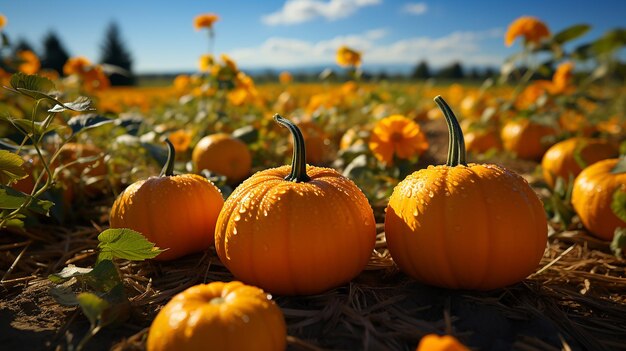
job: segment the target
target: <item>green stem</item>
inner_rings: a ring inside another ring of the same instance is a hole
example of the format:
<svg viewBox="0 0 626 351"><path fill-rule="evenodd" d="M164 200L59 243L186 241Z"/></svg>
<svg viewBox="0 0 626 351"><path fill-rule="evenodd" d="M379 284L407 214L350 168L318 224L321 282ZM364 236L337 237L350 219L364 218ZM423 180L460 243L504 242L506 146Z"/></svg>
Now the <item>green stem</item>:
<svg viewBox="0 0 626 351"><path fill-rule="evenodd" d="M293 138L293 147L292 166L290 174L284 178L285 180L295 182L306 182L311 180L306 171L306 154L304 138L298 127L290 121L277 114L273 117L276 122L289 129Z"/></svg>
<svg viewBox="0 0 626 351"><path fill-rule="evenodd" d="M167 160L159 176L161 177L168 176L168 177L174 175L173 171L174 169L175 153L175 149L172 143L166 137L165 141L167 145L168 149L168 155Z"/></svg>
<svg viewBox="0 0 626 351"><path fill-rule="evenodd" d="M452 110L441 96L436 96L434 100L442 111L447 123L449 134L449 147L446 165L452 167L460 165L467 165L466 160L466 154L464 138L460 125Z"/></svg>

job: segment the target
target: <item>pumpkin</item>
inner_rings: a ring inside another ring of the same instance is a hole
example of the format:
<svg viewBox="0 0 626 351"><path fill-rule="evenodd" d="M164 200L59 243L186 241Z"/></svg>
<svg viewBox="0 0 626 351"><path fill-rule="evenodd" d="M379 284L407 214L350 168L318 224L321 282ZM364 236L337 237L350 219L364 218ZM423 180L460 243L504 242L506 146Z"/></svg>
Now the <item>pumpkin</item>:
<svg viewBox="0 0 626 351"><path fill-rule="evenodd" d="M317 165L323 164L327 161L326 157L330 142L323 129L312 121L304 121L298 124L298 126L303 136L307 152L306 153L306 163ZM293 149L290 150L293 154Z"/></svg>
<svg viewBox="0 0 626 351"><path fill-rule="evenodd" d="M475 122L468 125L464 134L465 146L467 152L477 153L481 154L491 150L498 150L502 149L502 142L496 128L490 126L486 126Z"/></svg>
<svg viewBox="0 0 626 351"><path fill-rule="evenodd" d="M157 256L155 260L171 260L195 252L207 249L212 244L216 220L223 205L223 199L218 188L205 178L194 174L173 175L173 169L175 153L173 145L166 139L169 151L168 159L160 175L136 182L127 187L116 199L111 209L110 216L110 228L129 228L139 232L159 247L168 249Z"/></svg>
<svg viewBox="0 0 626 351"><path fill-rule="evenodd" d="M431 166L414 172L396 186L391 196L386 210L385 231L388 248L392 257L403 272L424 283L447 288L485 290L500 288L518 282L534 271L542 257L547 241L547 219L541 202L530 186L521 176L500 166L492 164L465 164L466 151L461 129L452 111L444 100L439 96L434 99L442 110L449 129L449 151L446 165Z"/></svg>
<svg viewBox="0 0 626 351"><path fill-rule="evenodd" d="M148 351L191 351L207 349L225 351L255 350L264 351L283 351L286 347L286 326L283 315L280 309L262 289L235 281L226 283L216 282L194 286L174 296L157 315L150 327L146 346Z"/></svg>
<svg viewBox="0 0 626 351"><path fill-rule="evenodd" d="M470 351L470 349L461 343L454 337L449 335L445 335L441 336L436 334L429 334L422 337L417 347L416 351Z"/></svg>
<svg viewBox="0 0 626 351"><path fill-rule="evenodd" d="M195 169L198 171L205 169L218 174L225 176L230 184L237 184L247 177L251 174L252 160L252 156L246 144L240 140L224 133L219 133L203 137L195 146L192 153L192 161Z"/></svg>
<svg viewBox="0 0 626 351"><path fill-rule="evenodd" d="M226 201L218 219L215 234L215 246L219 258L237 279L277 294L313 294L322 292L348 282L363 270L369 259L375 244L376 231L373 211L365 196L353 182L333 169L305 165L306 154L304 141L301 132L292 122L277 115L274 120L290 129L293 137L294 145L292 165L269 169L257 173L242 183Z"/></svg>
<svg viewBox="0 0 626 351"><path fill-rule="evenodd" d="M618 156L618 151L616 147L606 141L581 137L575 137L560 142L550 147L543 157L541 163L543 176L546 182L550 187L554 187L558 176L569 182L570 176L574 178L587 166L604 159L613 158Z"/></svg>
<svg viewBox="0 0 626 351"><path fill-rule="evenodd" d="M616 216L612 209L613 198L617 192L626 192L626 172L623 171L624 167L617 167L620 159L615 158L599 161L586 168L575 178L572 193L572 204L582 223L593 235L605 240L612 240L616 228L622 227L626 227L626 222Z"/></svg>
<svg viewBox="0 0 626 351"><path fill-rule="evenodd" d="M546 141L547 137L556 135L556 130L550 126L531 121L528 119L516 119L514 120L509 120L503 127L501 131L501 137L504 149L514 154L520 159L539 160L550 146Z"/></svg>

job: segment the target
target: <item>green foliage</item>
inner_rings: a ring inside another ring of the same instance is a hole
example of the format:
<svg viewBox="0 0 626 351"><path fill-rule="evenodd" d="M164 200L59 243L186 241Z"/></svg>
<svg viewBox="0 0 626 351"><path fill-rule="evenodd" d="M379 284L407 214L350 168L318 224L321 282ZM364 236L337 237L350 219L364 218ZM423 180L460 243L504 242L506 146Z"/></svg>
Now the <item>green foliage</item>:
<svg viewBox="0 0 626 351"><path fill-rule="evenodd" d="M617 228L615 231L613 239L610 245L610 249L617 257L622 258L623 256L622 255L625 248L626 250L626 228Z"/></svg>
<svg viewBox="0 0 626 351"><path fill-rule="evenodd" d="M98 247L100 250L98 261L116 258L126 259L136 261L140 261L153 258L165 250L160 249L150 242L141 234L130 229L107 229L101 233L98 237L99 242Z"/></svg>
<svg viewBox="0 0 626 351"><path fill-rule="evenodd" d="M19 180L27 177L28 175L26 171L22 168L23 160L20 156L8 151L4 150L0 150L0 184L5 185L10 185Z"/></svg>
<svg viewBox="0 0 626 351"><path fill-rule="evenodd" d="M626 157L621 157L617 164L614 167L611 171L611 173L616 174L620 174L626 172Z"/></svg>
<svg viewBox="0 0 626 351"><path fill-rule="evenodd" d="M626 191L622 190L619 186L613 193L612 197L611 206L612 212L622 221L626 222Z"/></svg>
<svg viewBox="0 0 626 351"><path fill-rule="evenodd" d="M591 28L591 26L584 24L577 24L566 28L553 36L553 42L558 44L562 44L580 37L587 33Z"/></svg>

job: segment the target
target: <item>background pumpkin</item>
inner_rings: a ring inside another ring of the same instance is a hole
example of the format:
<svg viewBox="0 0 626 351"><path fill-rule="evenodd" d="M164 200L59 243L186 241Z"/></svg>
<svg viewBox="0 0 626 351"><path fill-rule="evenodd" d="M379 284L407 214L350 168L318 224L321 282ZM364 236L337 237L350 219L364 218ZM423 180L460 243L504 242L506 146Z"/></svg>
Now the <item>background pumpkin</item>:
<svg viewBox="0 0 626 351"><path fill-rule="evenodd" d="M223 199L218 188L205 178L194 174L173 175L174 151L173 145L167 140L169 151L168 160L160 176L150 178L133 183L118 196L111 209L110 216L110 228L130 228L143 234L147 239L163 249L168 249L157 256L155 260L171 260L195 252L207 249L213 243L215 224L219 213L223 205Z"/></svg>
<svg viewBox="0 0 626 351"><path fill-rule="evenodd" d="M385 220L385 232L390 253L402 271L424 283L450 288L486 290L503 287L521 281L536 268L543 254L547 241L547 222L543 207L538 197L522 177L497 165L487 164L466 164L463 136L454 114L439 95L435 100L444 112L450 133L448 160L447 165L433 166L417 171L398 184L390 197Z"/></svg>
<svg viewBox="0 0 626 351"><path fill-rule="evenodd" d="M572 192L572 205L579 216L584 226L594 235L605 240L612 240L616 228L621 227L626 227L626 223L614 214L611 206L615 191L626 192L626 173L615 168L620 160L616 158L599 161L584 169L575 179Z"/></svg>
<svg viewBox="0 0 626 351"><path fill-rule="evenodd" d="M252 164L252 156L246 144L240 140L224 133L219 133L203 137L195 146L192 153L192 161L195 169L198 171L205 169L227 177L229 184L236 184L250 175Z"/></svg>
<svg viewBox="0 0 626 351"><path fill-rule="evenodd" d="M471 350L461 343L453 336L447 335L428 334L423 337L417 347L416 351L469 351Z"/></svg>
<svg viewBox="0 0 626 351"><path fill-rule="evenodd" d="M541 158L550 145L546 143L545 138L556 134L556 130L550 126L530 121L529 119L517 119L509 120L502 128L501 133L501 137L504 149L513 153L519 158L533 160L537 160Z"/></svg>
<svg viewBox="0 0 626 351"><path fill-rule="evenodd" d="M237 279L262 288L273 293L286 294L313 294L322 292L347 282L360 273L368 262L375 243L376 230L373 212L366 198L356 185L333 169L310 166L306 167L304 141L298 127L277 115L274 119L291 130L294 140L294 155L291 167L285 166L258 172L239 186L226 201L218 219L215 235L215 247L221 260Z"/></svg>
<svg viewBox="0 0 626 351"><path fill-rule="evenodd" d="M550 187L554 187L557 178L561 177L567 182L571 176L576 177L585 167L601 160L615 157L619 154L617 148L608 142L603 140L579 137L575 137L560 142L550 147L543 157L541 163L543 176L546 182Z"/></svg>
<svg viewBox="0 0 626 351"><path fill-rule="evenodd" d="M208 349L226 351L254 350L265 351L283 351L286 347L286 325L281 311L271 299L270 295L255 287L245 285L240 282L213 282L192 287L176 295L159 313L150 327L147 342L147 351L192 351Z"/></svg>

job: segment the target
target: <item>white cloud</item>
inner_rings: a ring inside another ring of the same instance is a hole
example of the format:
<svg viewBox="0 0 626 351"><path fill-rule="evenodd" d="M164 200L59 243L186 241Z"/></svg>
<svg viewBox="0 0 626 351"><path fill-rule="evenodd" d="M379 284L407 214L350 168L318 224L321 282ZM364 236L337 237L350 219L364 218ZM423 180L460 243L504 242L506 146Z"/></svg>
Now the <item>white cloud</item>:
<svg viewBox="0 0 626 351"><path fill-rule="evenodd" d="M321 17L331 20L348 17L362 7L380 4L383 0L332 0L328 1L318 0L287 0L284 4L282 9L278 11L262 17L262 22L268 25L288 25L306 22Z"/></svg>
<svg viewBox="0 0 626 351"><path fill-rule="evenodd" d="M407 38L387 43L380 43L388 34L387 29L375 29L363 33L340 36L315 42L299 39L275 37L270 38L257 47L242 48L233 50L228 53L243 67L295 67L311 65L334 65L336 51L339 46L346 45L363 53L363 64L414 64L421 60L426 60L434 67L445 65L458 60L465 65L498 65L502 63L504 56L490 55L481 50L482 41L489 39L501 38L504 30L497 28L488 30L476 32L454 32L442 37L435 38L422 36Z"/></svg>
<svg viewBox="0 0 626 351"><path fill-rule="evenodd" d="M426 13L428 9L428 7L426 3L421 2L419 3L407 3L403 8L403 12L415 15L421 15Z"/></svg>

